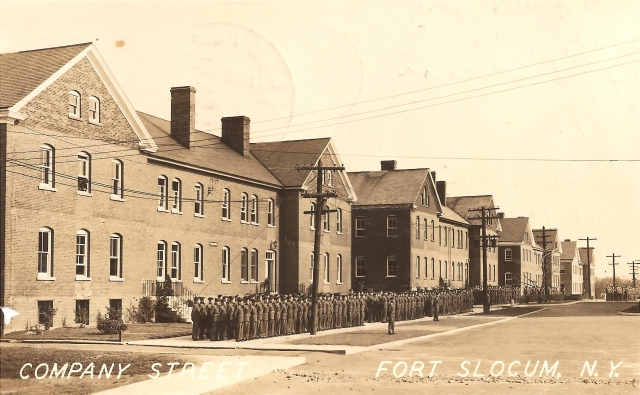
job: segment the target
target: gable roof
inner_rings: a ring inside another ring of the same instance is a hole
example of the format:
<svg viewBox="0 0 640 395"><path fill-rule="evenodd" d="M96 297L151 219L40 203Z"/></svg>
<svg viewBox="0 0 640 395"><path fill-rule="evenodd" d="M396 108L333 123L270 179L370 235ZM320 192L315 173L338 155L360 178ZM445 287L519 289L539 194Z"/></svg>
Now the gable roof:
<svg viewBox="0 0 640 395"><path fill-rule="evenodd" d="M477 213L470 212L467 210L478 208L483 206L486 207L494 207L492 195L480 195L476 196L470 196L448 197L446 199L446 205L466 220L473 225L482 225L482 221L478 217ZM500 220L496 220L498 230L500 227Z"/></svg>
<svg viewBox="0 0 640 395"><path fill-rule="evenodd" d="M562 244L559 239L558 234L558 229L545 229L546 237L548 242L548 246L551 246L546 250L554 250L561 253L562 251ZM535 229L533 231L536 243L542 248L545 249L545 247L543 244L543 238L542 229Z"/></svg>
<svg viewBox="0 0 640 395"><path fill-rule="evenodd" d="M199 142L190 149L186 148L170 137L171 122L142 112L137 112L140 118L153 138L161 142L161 146L156 153L149 153L149 156L165 159L207 170L213 171L227 175L260 182L279 187L282 185L275 176L271 173L252 155L243 156L222 142L220 137L197 130L193 140Z"/></svg>
<svg viewBox="0 0 640 395"><path fill-rule="evenodd" d="M594 247L590 247L587 251L587 247L581 247L579 248L580 260L583 265L587 265L590 263L591 265L595 265Z"/></svg>
<svg viewBox="0 0 640 395"><path fill-rule="evenodd" d="M454 211L448 207L444 206L441 206L442 213L442 217L440 218L441 222L443 220L449 220L468 225L470 223L465 219L463 218Z"/></svg>
<svg viewBox="0 0 640 395"><path fill-rule="evenodd" d="M8 108L13 106L43 83L51 76L91 45L90 43L79 44L59 47L0 54L0 108Z"/></svg>
<svg viewBox="0 0 640 395"><path fill-rule="evenodd" d="M577 250L577 241L564 241L560 243L562 247L561 259L573 260L578 255Z"/></svg>
<svg viewBox="0 0 640 395"><path fill-rule="evenodd" d="M348 174L358 198L357 205L407 204L414 204L429 173L429 169L425 168L421 169L415 169L380 171L350 172Z"/></svg>
<svg viewBox="0 0 640 395"><path fill-rule="evenodd" d="M310 171L297 171L295 167L304 165L313 166L317 161L330 143L330 138L317 138L319 139L282 141L273 142L250 143L250 151L263 166L267 169L286 187L301 187L309 175Z"/></svg>

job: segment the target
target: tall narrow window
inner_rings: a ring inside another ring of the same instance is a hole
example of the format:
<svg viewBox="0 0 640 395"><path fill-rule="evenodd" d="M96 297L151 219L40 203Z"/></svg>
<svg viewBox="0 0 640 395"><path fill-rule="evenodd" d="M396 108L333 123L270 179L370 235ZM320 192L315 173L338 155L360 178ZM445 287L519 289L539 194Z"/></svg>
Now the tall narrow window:
<svg viewBox="0 0 640 395"><path fill-rule="evenodd" d="M418 215L416 218L416 239L420 239L421 233L420 227L421 223L420 218Z"/></svg>
<svg viewBox="0 0 640 395"><path fill-rule="evenodd" d="M343 282L342 263L342 257L341 255L337 255L337 266L336 264L337 272L337 279L336 283L338 284L342 284Z"/></svg>
<svg viewBox="0 0 640 395"><path fill-rule="evenodd" d="M338 234L342 234L343 231L342 226L342 216L343 214L342 209L338 208L337 207L336 216L336 231Z"/></svg>
<svg viewBox="0 0 640 395"><path fill-rule="evenodd" d="M431 279L435 279L435 258L431 258Z"/></svg>
<svg viewBox="0 0 640 395"><path fill-rule="evenodd" d="M80 152L78 155L78 162L79 166L78 177L78 191L83 192L87 194L91 193L91 157L88 153L84 152Z"/></svg>
<svg viewBox="0 0 640 395"><path fill-rule="evenodd" d="M275 291L275 274L276 270L275 263L275 252L271 251L267 251L265 254L265 270L263 276L265 282L268 288L268 292Z"/></svg>
<svg viewBox="0 0 640 395"><path fill-rule="evenodd" d="M428 277L428 258L426 257L424 257L424 278L427 279Z"/></svg>
<svg viewBox="0 0 640 395"><path fill-rule="evenodd" d="M325 253L323 258L324 262L324 283L329 285L330 281L330 267L329 254Z"/></svg>
<svg viewBox="0 0 640 395"><path fill-rule="evenodd" d="M195 186L195 190L194 211L194 215L197 216L204 216L204 200L203 185L199 183L198 182Z"/></svg>
<svg viewBox="0 0 640 395"><path fill-rule="evenodd" d="M505 251L505 260L507 261L511 261L512 259L512 249L510 248L506 248Z"/></svg>
<svg viewBox="0 0 640 395"><path fill-rule="evenodd" d="M81 95L76 91L70 91L69 94L69 115L70 117L79 118L81 117Z"/></svg>
<svg viewBox="0 0 640 395"><path fill-rule="evenodd" d="M241 222L246 223L248 222L248 197L246 193L242 193L241 198L241 213L240 218Z"/></svg>
<svg viewBox="0 0 640 395"><path fill-rule="evenodd" d="M111 199L121 200L123 197L123 165L122 161L118 160L113 160L112 164L113 168L112 177L112 192Z"/></svg>
<svg viewBox="0 0 640 395"><path fill-rule="evenodd" d="M40 228L38 236L38 277L53 277L53 231L49 228Z"/></svg>
<svg viewBox="0 0 640 395"><path fill-rule="evenodd" d="M326 211L322 216L323 220L323 229L325 232L329 232L330 230L330 212Z"/></svg>
<svg viewBox="0 0 640 395"><path fill-rule="evenodd" d="M76 235L76 277L88 278L90 276L89 271L89 233L85 230L79 230Z"/></svg>
<svg viewBox="0 0 640 395"><path fill-rule="evenodd" d="M443 278L442 275L442 262L443 261L439 260L439 276L437 276L441 279ZM446 262L445 263L446 265Z"/></svg>
<svg viewBox="0 0 640 395"><path fill-rule="evenodd" d="M356 260L356 277L365 277L365 258L363 257L357 257Z"/></svg>
<svg viewBox="0 0 640 395"><path fill-rule="evenodd" d="M469 232L465 231L465 249L468 250L469 242L468 233Z"/></svg>
<svg viewBox="0 0 640 395"><path fill-rule="evenodd" d="M420 278L421 266L421 258L418 256L416 256L416 278Z"/></svg>
<svg viewBox="0 0 640 395"><path fill-rule="evenodd" d="M100 102L98 98L94 96L90 96L92 97L89 97L89 121L90 123L99 124L100 122Z"/></svg>
<svg viewBox="0 0 640 395"><path fill-rule="evenodd" d="M224 246L222 250L222 282L227 283L231 281L230 274L230 252L229 247Z"/></svg>
<svg viewBox="0 0 640 395"><path fill-rule="evenodd" d="M448 267L448 262L446 261L444 261L444 268L445 280L448 280L449 277L448 276L449 272Z"/></svg>
<svg viewBox="0 0 640 395"><path fill-rule="evenodd" d="M275 204L273 199L269 199L268 202L268 210L267 214L268 226L275 226Z"/></svg>
<svg viewBox="0 0 640 395"><path fill-rule="evenodd" d="M164 240L157 243L157 277L158 281L164 281L166 270L166 264L167 244Z"/></svg>
<svg viewBox="0 0 640 395"><path fill-rule="evenodd" d="M468 280L469 276L468 271L468 263L465 263L464 268L464 279L465 283L466 283L470 282Z"/></svg>
<svg viewBox="0 0 640 395"><path fill-rule="evenodd" d="M425 217L423 221L424 231L424 240L427 240L428 238L428 219L426 218Z"/></svg>
<svg viewBox="0 0 640 395"><path fill-rule="evenodd" d="M180 243L174 242L171 247L171 278L174 280L181 280L181 254Z"/></svg>
<svg viewBox="0 0 640 395"><path fill-rule="evenodd" d="M315 257L313 251L310 256L310 283L312 284L314 280L314 275Z"/></svg>
<svg viewBox="0 0 640 395"><path fill-rule="evenodd" d="M223 190L222 212L222 219L225 220L230 220L231 216L230 215L230 192L227 188Z"/></svg>
<svg viewBox="0 0 640 395"><path fill-rule="evenodd" d="M249 282L249 279L248 256L248 252L246 248L241 249L241 281Z"/></svg>
<svg viewBox="0 0 640 395"><path fill-rule="evenodd" d="M442 245L442 227L443 226L439 225L439 245Z"/></svg>
<svg viewBox="0 0 640 395"><path fill-rule="evenodd" d="M422 206L426 206L426 195L427 197L426 190L426 186L424 186L422 187L421 196L421 204Z"/></svg>
<svg viewBox="0 0 640 395"><path fill-rule="evenodd" d="M158 177L158 193L159 197L158 206L158 211L168 211L168 199L167 188L168 180L166 176L162 175Z"/></svg>
<svg viewBox="0 0 640 395"><path fill-rule="evenodd" d="M258 198L256 195L252 195L251 198L251 204L250 219L252 224L258 224L259 220L258 213Z"/></svg>
<svg viewBox="0 0 640 395"><path fill-rule="evenodd" d="M448 234L449 234L447 226L446 228L445 226L443 230L444 232L444 246L447 246L448 244Z"/></svg>
<svg viewBox="0 0 640 395"><path fill-rule="evenodd" d="M327 170L326 172L327 180L326 178L327 184L327 186L332 187L333 185L332 175L332 171L331 170Z"/></svg>
<svg viewBox="0 0 640 395"><path fill-rule="evenodd" d="M182 195L181 180L176 178L172 180L172 213L182 213Z"/></svg>
<svg viewBox="0 0 640 395"><path fill-rule="evenodd" d="M431 220L431 240L432 242L435 241L435 224L434 220Z"/></svg>
<svg viewBox="0 0 640 395"><path fill-rule="evenodd" d="M310 209L311 213L310 218L310 228L311 230L315 230L315 213L316 205L315 203L311 203Z"/></svg>
<svg viewBox="0 0 640 395"><path fill-rule="evenodd" d="M113 278L119 279L123 278L122 271L122 236L118 234L112 234L110 237L110 277Z"/></svg>
<svg viewBox="0 0 640 395"><path fill-rule="evenodd" d="M40 162L41 174L41 178L40 189L53 189L55 186L55 150L52 146L48 145L42 145L40 148L41 159Z"/></svg>
<svg viewBox="0 0 640 395"><path fill-rule="evenodd" d="M202 245L196 244L194 247L194 282L203 282L203 250Z"/></svg>
<svg viewBox="0 0 640 395"><path fill-rule="evenodd" d="M387 257L387 277L396 277L397 275L397 262L396 257L392 256L388 256L390 257Z"/></svg>
<svg viewBox="0 0 640 395"><path fill-rule="evenodd" d="M355 225L356 229L356 237L365 237L366 228L365 217L356 217Z"/></svg>
<svg viewBox="0 0 640 395"><path fill-rule="evenodd" d="M252 249L251 252L251 263L250 272L251 278L250 276L250 281L254 282L258 281L258 252L256 249Z"/></svg>
<svg viewBox="0 0 640 395"><path fill-rule="evenodd" d="M387 236L389 237L393 237L397 236L397 217L395 216L387 216Z"/></svg>

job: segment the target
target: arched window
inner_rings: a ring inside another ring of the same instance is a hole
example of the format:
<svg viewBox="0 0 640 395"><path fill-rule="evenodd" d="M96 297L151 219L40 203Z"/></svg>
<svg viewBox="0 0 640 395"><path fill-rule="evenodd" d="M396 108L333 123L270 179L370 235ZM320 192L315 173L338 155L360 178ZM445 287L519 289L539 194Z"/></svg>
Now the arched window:
<svg viewBox="0 0 640 395"><path fill-rule="evenodd" d="M464 272L464 280L467 285L469 281L468 282L469 277L468 270L468 262L465 263Z"/></svg>
<svg viewBox="0 0 640 395"><path fill-rule="evenodd" d="M421 205L423 206L427 206L427 197L426 186L424 186L422 187L421 198Z"/></svg>
<svg viewBox="0 0 640 395"><path fill-rule="evenodd" d="M41 182L39 188L52 190L55 186L55 148L49 144L45 144L40 147L41 161L40 159L41 175Z"/></svg>
<svg viewBox="0 0 640 395"><path fill-rule="evenodd" d="M420 278L421 266L421 258L418 256L416 256L416 277L417 279Z"/></svg>
<svg viewBox="0 0 640 395"><path fill-rule="evenodd" d="M455 281L455 262L452 261L451 264L451 280L454 281Z"/></svg>
<svg viewBox="0 0 640 395"><path fill-rule="evenodd" d="M424 257L424 278L427 279L428 277L428 258L426 257Z"/></svg>
<svg viewBox="0 0 640 395"><path fill-rule="evenodd" d="M159 197L158 206L158 211L168 211L168 195L167 190L168 180L166 176L160 175L158 178L158 193Z"/></svg>
<svg viewBox="0 0 640 395"><path fill-rule="evenodd" d="M91 194L91 155L86 152L80 152L78 155L78 162L79 166L78 173L78 191L83 192L87 194Z"/></svg>
<svg viewBox="0 0 640 395"><path fill-rule="evenodd" d="M83 229L76 232L76 278L80 278L82 279L90 277L89 264L89 232Z"/></svg>
<svg viewBox="0 0 640 395"><path fill-rule="evenodd" d="M311 252L310 259L310 284L312 284L314 280L314 273L315 259L314 254L315 253Z"/></svg>
<svg viewBox="0 0 640 395"><path fill-rule="evenodd" d="M165 276L166 272L166 266L167 244L165 241L159 241L157 244L157 277L158 281L164 281Z"/></svg>
<svg viewBox="0 0 640 395"><path fill-rule="evenodd" d="M249 280L248 255L248 251L246 248L242 248L241 251L240 258L241 256L241 281L248 282Z"/></svg>
<svg viewBox="0 0 640 395"><path fill-rule="evenodd" d="M326 177L327 175L327 184L329 187L333 186L332 176L332 172L331 170L327 170Z"/></svg>
<svg viewBox="0 0 640 395"><path fill-rule="evenodd" d="M110 237L110 279L123 279L122 254L122 236L119 234L112 234Z"/></svg>
<svg viewBox="0 0 640 395"><path fill-rule="evenodd" d="M341 255L337 255L337 279L336 283L338 284L342 284L343 282L343 277L342 268L343 270L342 263L342 257Z"/></svg>
<svg viewBox="0 0 640 395"><path fill-rule="evenodd" d="M322 215L323 221L323 229L325 232L329 232L330 230L330 212L328 211Z"/></svg>
<svg viewBox="0 0 640 395"><path fill-rule="evenodd" d="M230 199L230 190L228 189L224 189L223 191L222 212L222 219L227 220L231 220L230 211L231 204Z"/></svg>
<svg viewBox="0 0 640 395"><path fill-rule="evenodd" d="M257 224L259 223L258 210L258 198L256 195L252 195L251 198L251 204L250 219L252 224Z"/></svg>
<svg viewBox="0 0 640 395"><path fill-rule="evenodd" d="M204 194L203 185L199 183L198 182L195 186L194 214L196 216L200 216L200 217L204 216Z"/></svg>
<svg viewBox="0 0 640 395"><path fill-rule="evenodd" d="M416 218L416 239L419 239L421 234L420 226L421 224L420 218L418 215Z"/></svg>
<svg viewBox="0 0 640 395"><path fill-rule="evenodd" d="M80 118L81 116L81 97L80 93L74 90L73 90L69 92L69 117Z"/></svg>
<svg viewBox="0 0 640 395"><path fill-rule="evenodd" d="M194 247L194 282L203 282L203 248L201 244L196 244Z"/></svg>
<svg viewBox="0 0 640 395"><path fill-rule="evenodd" d="M268 219L268 226L275 226L275 204L273 199L269 199L268 202L268 213L267 211Z"/></svg>
<svg viewBox="0 0 640 395"><path fill-rule="evenodd" d="M225 283L229 283L231 282L230 275L230 251L229 247L224 246L222 250L222 282Z"/></svg>
<svg viewBox="0 0 640 395"><path fill-rule="evenodd" d="M180 214L182 211L182 184L180 179L174 178L172 181L172 213Z"/></svg>
<svg viewBox="0 0 640 395"><path fill-rule="evenodd" d="M435 279L435 258L431 258L431 279Z"/></svg>
<svg viewBox="0 0 640 395"><path fill-rule="evenodd" d="M446 261L444 261L444 268L445 280L448 280L448 271L449 273L448 266L448 262Z"/></svg>
<svg viewBox="0 0 640 395"><path fill-rule="evenodd" d="M311 203L310 209L311 213L310 218L310 226L311 230L314 230L315 228L315 213L316 205L315 203Z"/></svg>
<svg viewBox="0 0 640 395"><path fill-rule="evenodd" d="M181 247L179 242L173 242L171 248L171 278L176 281L181 280Z"/></svg>
<svg viewBox="0 0 640 395"><path fill-rule="evenodd" d="M53 229L46 227L38 229L38 278L53 278Z"/></svg>
<svg viewBox="0 0 640 395"><path fill-rule="evenodd" d="M342 226L342 216L343 214L342 209L338 208L337 207L336 216L336 231L338 234L342 234L343 231Z"/></svg>
<svg viewBox="0 0 640 395"><path fill-rule="evenodd" d="M424 231L424 240L427 240L428 238L428 219L426 218L425 217L423 221Z"/></svg>
<svg viewBox="0 0 640 395"><path fill-rule="evenodd" d="M324 255L324 282L325 284L329 284L330 282L330 264L329 255L330 254L326 253Z"/></svg>
<svg viewBox="0 0 640 395"><path fill-rule="evenodd" d="M250 281L255 282L259 281L258 280L258 252L255 248L251 250L250 275Z"/></svg>
<svg viewBox="0 0 640 395"><path fill-rule="evenodd" d="M435 224L434 220L431 220L431 226L432 230L431 235L431 240L432 242L435 241Z"/></svg>
<svg viewBox="0 0 640 395"><path fill-rule="evenodd" d="M116 159L112 161L113 170L112 173L112 189L111 200L123 200L123 161Z"/></svg>
<svg viewBox="0 0 640 395"><path fill-rule="evenodd" d="M100 102L98 98L94 96L90 96L92 97L89 97L89 122L92 123L99 124L100 122Z"/></svg>
<svg viewBox="0 0 640 395"><path fill-rule="evenodd" d="M242 193L241 198L241 210L240 214L241 214L240 218L241 222L246 223L248 222L248 211L247 213L248 207L248 197L246 193Z"/></svg>

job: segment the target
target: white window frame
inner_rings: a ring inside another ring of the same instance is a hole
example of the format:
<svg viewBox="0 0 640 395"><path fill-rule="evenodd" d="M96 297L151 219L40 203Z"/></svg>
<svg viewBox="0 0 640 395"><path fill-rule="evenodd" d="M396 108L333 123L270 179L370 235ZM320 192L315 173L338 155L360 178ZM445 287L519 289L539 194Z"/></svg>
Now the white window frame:
<svg viewBox="0 0 640 395"><path fill-rule="evenodd" d="M327 186L332 187L333 185L332 174L332 170L327 170L327 175L326 173L327 179Z"/></svg>
<svg viewBox="0 0 640 395"><path fill-rule="evenodd" d="M258 199L257 195L252 195L251 198L250 217L250 221L252 225L259 225L259 214Z"/></svg>
<svg viewBox="0 0 640 395"><path fill-rule="evenodd" d="M433 220L431 220L432 233L431 234L431 241L434 242L435 240L435 221Z"/></svg>
<svg viewBox="0 0 640 395"><path fill-rule="evenodd" d="M421 221L419 216L416 216L416 239L420 239L421 235L421 231L420 227L421 225Z"/></svg>
<svg viewBox="0 0 640 395"><path fill-rule="evenodd" d="M275 273L276 269L275 265L276 261L275 259L276 255L275 251L271 250L269 250L265 252L265 263L264 278L263 282L269 280L270 285L275 283ZM270 266L272 269L272 273L273 279L268 278L269 270ZM269 291L273 292L273 290Z"/></svg>
<svg viewBox="0 0 640 395"><path fill-rule="evenodd" d="M256 249L252 249L251 251L249 265L249 279L251 283L257 283L259 280L259 257L258 250Z"/></svg>
<svg viewBox="0 0 640 395"><path fill-rule="evenodd" d="M240 272L241 276L241 283L249 283L249 252L247 248L242 248L240 252L241 270Z"/></svg>
<svg viewBox="0 0 640 395"><path fill-rule="evenodd" d="M311 215L310 218L310 230L315 230L315 213L316 205L313 201L310 206Z"/></svg>
<svg viewBox="0 0 640 395"><path fill-rule="evenodd" d="M39 189L44 190L52 191L56 191L55 184L55 148L48 144L44 144L40 147L41 161L40 159L41 177L41 181L39 185Z"/></svg>
<svg viewBox="0 0 640 395"><path fill-rule="evenodd" d="M91 155L88 153L83 151L78 154L79 171L78 172L78 189L77 194L84 196L91 196ZM80 189L84 186L84 190Z"/></svg>
<svg viewBox="0 0 640 395"><path fill-rule="evenodd" d="M506 248L505 251L505 261L512 261L513 257L512 250L511 248Z"/></svg>
<svg viewBox="0 0 640 395"><path fill-rule="evenodd" d="M425 217L423 220L424 232L424 239L425 241L428 240L428 218Z"/></svg>
<svg viewBox="0 0 640 395"><path fill-rule="evenodd" d="M171 213L176 214L182 214L182 181L178 178L174 178L171 183L172 197L172 204Z"/></svg>
<svg viewBox="0 0 640 395"><path fill-rule="evenodd" d="M324 284L326 285L330 284L330 258L329 253L325 253L323 256L324 278Z"/></svg>
<svg viewBox="0 0 640 395"><path fill-rule="evenodd" d="M203 246L200 244L196 244L194 247L194 276L193 283L204 283L203 270Z"/></svg>
<svg viewBox="0 0 640 395"><path fill-rule="evenodd" d="M422 206L426 207L428 206L427 201L427 193L426 186L423 185L421 195L421 204Z"/></svg>
<svg viewBox="0 0 640 395"><path fill-rule="evenodd" d="M241 199L240 222L244 224L248 224L248 196L246 193L242 193L241 198Z"/></svg>
<svg viewBox="0 0 640 395"><path fill-rule="evenodd" d="M38 269L37 280L56 280L53 276L53 245L54 239L53 230L47 227L39 228L38 235L38 250L37 254L38 258L38 264L37 271Z"/></svg>
<svg viewBox="0 0 640 395"><path fill-rule="evenodd" d="M109 249L110 253L109 270L109 277L110 281L122 281L123 277L122 256L122 236L119 234L111 234L110 237L110 242ZM115 274L112 269L112 268L115 263Z"/></svg>
<svg viewBox="0 0 640 395"><path fill-rule="evenodd" d="M124 165L122 161L117 159L112 160L112 168L113 170L112 175L111 196L111 200L120 201L124 201L123 196L123 177L124 173L123 169Z"/></svg>
<svg viewBox="0 0 640 395"><path fill-rule="evenodd" d="M173 242L171 246L171 271L170 276L173 282L177 282L181 281L181 244L178 242Z"/></svg>
<svg viewBox="0 0 640 395"><path fill-rule="evenodd" d="M435 258L431 258L431 278L432 280L435 279Z"/></svg>
<svg viewBox="0 0 640 395"><path fill-rule="evenodd" d="M505 282L508 281L512 281L512 273L510 272L506 272L505 275Z"/></svg>
<svg viewBox="0 0 640 395"><path fill-rule="evenodd" d="M158 281L164 281L167 270L167 242L162 240L157 243L157 255L156 276Z"/></svg>
<svg viewBox="0 0 640 395"><path fill-rule="evenodd" d="M447 280L449 279L448 275L449 275L448 263L445 259L444 264L444 266L445 278L443 279Z"/></svg>
<svg viewBox="0 0 640 395"><path fill-rule="evenodd" d="M223 191L222 212L222 220L225 221L231 221L231 214L230 210L231 206L230 190L225 188Z"/></svg>
<svg viewBox="0 0 640 395"><path fill-rule="evenodd" d="M386 275L387 278L393 278L397 277L397 257L393 256L387 256Z"/></svg>
<svg viewBox="0 0 640 395"><path fill-rule="evenodd" d="M89 263L90 255L90 242L89 233L86 229L81 229L76 232L76 255L75 276L76 280L90 280L90 261Z"/></svg>
<svg viewBox="0 0 640 395"><path fill-rule="evenodd" d="M230 264L230 251L229 247L226 246L222 248L222 254L221 263L222 269L221 282L224 283L231 283Z"/></svg>
<svg viewBox="0 0 640 395"><path fill-rule="evenodd" d="M89 96L89 123L99 125L100 123L100 101L97 97L93 96Z"/></svg>
<svg viewBox="0 0 640 395"><path fill-rule="evenodd" d="M342 261L342 257L339 253L336 257L336 270L337 268L336 283L338 285L342 285L343 283L343 271L342 273L343 268Z"/></svg>
<svg viewBox="0 0 640 395"><path fill-rule="evenodd" d="M196 183L195 186L194 212L194 216L197 217L204 218L204 186L200 183Z"/></svg>
<svg viewBox="0 0 640 395"><path fill-rule="evenodd" d="M387 222L387 237L397 237L397 216L395 215L388 215L386 220Z"/></svg>
<svg viewBox="0 0 640 395"><path fill-rule="evenodd" d="M162 212L168 212L168 178L161 174L158 178L158 184L159 192L158 190L159 197L157 211Z"/></svg>
<svg viewBox="0 0 640 395"><path fill-rule="evenodd" d="M429 261L428 257L425 256L424 258L425 268L424 275L424 279L428 279L428 267Z"/></svg>
<svg viewBox="0 0 640 395"><path fill-rule="evenodd" d="M313 284L314 279L314 275L315 257L314 252L311 252L310 257L310 284Z"/></svg>
<svg viewBox="0 0 640 395"><path fill-rule="evenodd" d="M355 229L356 229L355 233L355 237L366 237L366 224L365 217L359 216L361 217L356 217L355 224Z"/></svg>
<svg viewBox="0 0 640 395"><path fill-rule="evenodd" d="M356 257L355 260L356 261L355 268L355 277L358 278L364 278L366 275L366 261L365 257Z"/></svg>
<svg viewBox="0 0 640 395"><path fill-rule="evenodd" d="M420 257L421 256L416 256L416 279L418 279L420 278L421 266L422 261Z"/></svg>
<svg viewBox="0 0 640 395"><path fill-rule="evenodd" d="M330 212L328 211L322 215L323 225L323 231L326 232L330 232Z"/></svg>
<svg viewBox="0 0 640 395"><path fill-rule="evenodd" d="M81 96L79 92L73 90L68 92L69 98L69 111L68 115L70 118L81 119Z"/></svg>
<svg viewBox="0 0 640 395"><path fill-rule="evenodd" d="M338 234L342 234L343 232L343 227L342 229L343 224L342 217L343 214L342 209L338 208L337 207L336 216L336 233Z"/></svg>
<svg viewBox="0 0 640 395"><path fill-rule="evenodd" d="M267 213L268 227L275 227L275 204L274 200L270 198L269 200L268 198L268 208Z"/></svg>

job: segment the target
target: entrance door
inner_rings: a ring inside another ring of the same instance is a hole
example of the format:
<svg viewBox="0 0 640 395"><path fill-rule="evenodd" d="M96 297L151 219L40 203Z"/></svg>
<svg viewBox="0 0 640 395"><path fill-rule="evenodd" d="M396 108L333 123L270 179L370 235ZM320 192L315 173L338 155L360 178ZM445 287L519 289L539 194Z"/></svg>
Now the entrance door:
<svg viewBox="0 0 640 395"><path fill-rule="evenodd" d="M271 293L276 292L275 285L275 252L269 251L266 254L266 268L265 272L266 278L265 277L266 292Z"/></svg>

